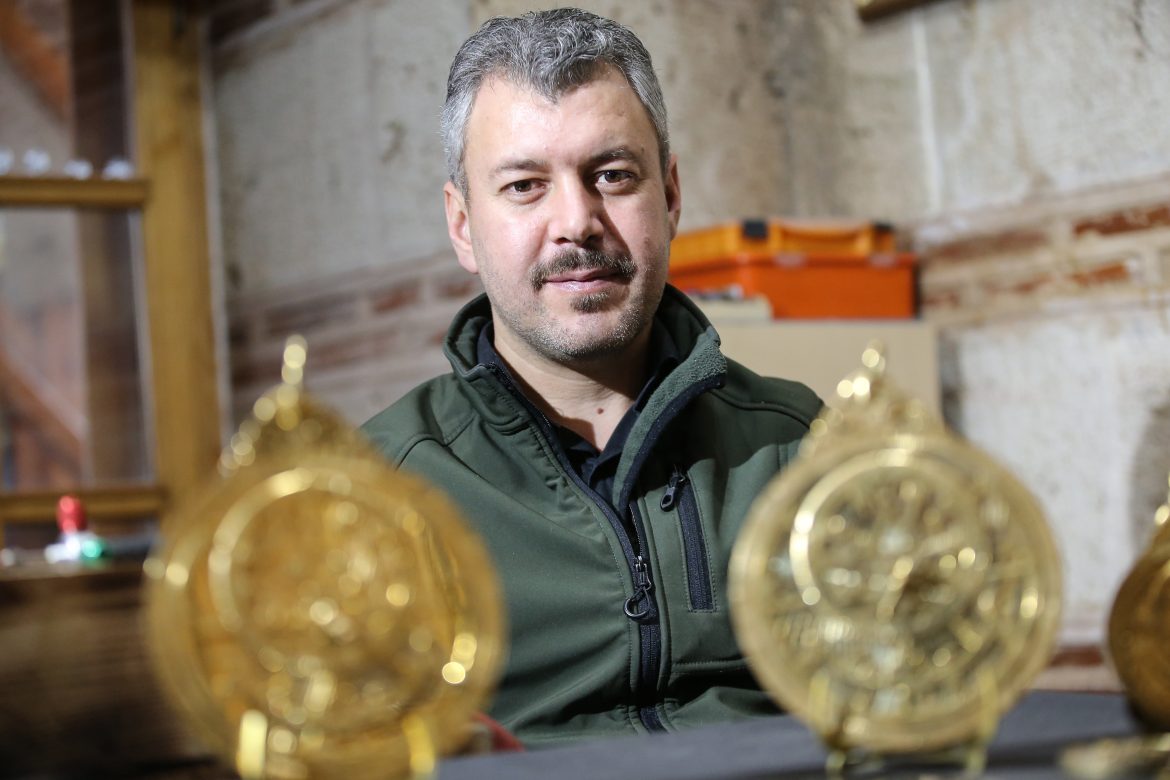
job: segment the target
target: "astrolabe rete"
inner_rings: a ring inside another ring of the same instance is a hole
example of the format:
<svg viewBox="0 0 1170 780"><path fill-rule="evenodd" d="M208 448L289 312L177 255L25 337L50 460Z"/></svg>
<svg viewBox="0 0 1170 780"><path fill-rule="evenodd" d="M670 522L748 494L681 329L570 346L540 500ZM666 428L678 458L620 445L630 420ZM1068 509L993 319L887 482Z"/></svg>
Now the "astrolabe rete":
<svg viewBox="0 0 1170 780"><path fill-rule="evenodd" d="M729 585L734 628L756 675L780 704L805 721L835 751L863 750L876 754L913 753L986 743L1003 714L1049 659L1059 621L1061 585L1059 556L1038 504L1024 487L992 459L947 431L919 402L900 393L885 378L885 356L873 344L862 356L863 368L840 383L838 407L821 413L792 463L769 484L754 503L733 551Z"/></svg>
<svg viewBox="0 0 1170 780"><path fill-rule="evenodd" d="M1151 543L1124 580L1116 596L1111 610L1108 627L1109 648L1114 667L1135 709L1150 725L1163 730L1170 730L1170 635L1170 495L1155 515L1156 531Z"/></svg>
<svg viewBox="0 0 1170 780"><path fill-rule="evenodd" d="M284 383L257 400L253 418L244 423L221 458L221 477L163 533L163 544L147 563L149 634L158 671L169 693L196 731L245 777L298 778L379 778L427 775L437 756L459 747L473 713L484 705L497 679L504 651L502 601L493 569L481 542L462 523L453 505L431 485L390 468L345 422L305 395L301 383L305 344L291 339L285 353Z"/></svg>

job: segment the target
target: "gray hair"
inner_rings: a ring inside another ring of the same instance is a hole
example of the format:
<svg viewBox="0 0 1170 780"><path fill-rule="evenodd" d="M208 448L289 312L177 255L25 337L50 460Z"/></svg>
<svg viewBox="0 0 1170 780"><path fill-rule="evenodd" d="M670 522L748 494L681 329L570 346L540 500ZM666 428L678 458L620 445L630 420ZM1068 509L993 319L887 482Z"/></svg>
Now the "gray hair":
<svg viewBox="0 0 1170 780"><path fill-rule="evenodd" d="M617 22L580 9L568 8L527 13L519 17L496 17L489 20L461 46L451 66L441 118L441 131L449 178L467 197L467 180L464 162L466 128L478 90L489 77L501 76L518 85L528 87L552 102L574 87L590 82L606 64L619 69L649 114L656 133L662 169L667 170L669 154L666 105L648 51L634 33Z"/></svg>

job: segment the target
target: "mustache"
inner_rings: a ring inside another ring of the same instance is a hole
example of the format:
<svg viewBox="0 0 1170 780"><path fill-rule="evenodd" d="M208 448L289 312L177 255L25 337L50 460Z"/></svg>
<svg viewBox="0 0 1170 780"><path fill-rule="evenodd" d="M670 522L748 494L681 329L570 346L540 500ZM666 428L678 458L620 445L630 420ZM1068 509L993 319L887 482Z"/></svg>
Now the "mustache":
<svg viewBox="0 0 1170 780"><path fill-rule="evenodd" d="M552 277L575 271L599 271L609 275L614 275L629 279L633 278L637 269L629 255L624 253L609 253L598 250L585 249L581 250L566 249L543 263L533 266L529 273L529 280L534 290L538 290Z"/></svg>

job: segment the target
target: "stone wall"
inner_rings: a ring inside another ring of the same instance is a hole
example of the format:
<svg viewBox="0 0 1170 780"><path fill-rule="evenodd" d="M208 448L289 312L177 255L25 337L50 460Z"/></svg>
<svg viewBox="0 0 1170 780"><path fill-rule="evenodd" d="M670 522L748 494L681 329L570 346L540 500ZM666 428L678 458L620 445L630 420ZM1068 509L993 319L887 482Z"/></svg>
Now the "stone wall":
<svg viewBox="0 0 1170 780"><path fill-rule="evenodd" d="M902 223L987 208L1039 201L1053 196L1145 178L1170 170L1170 138L1157 131L1170 115L1170 95L1161 87L1170 76L1170 3L1141 0L944 0L867 25L858 21L846 2L779 3L783 13L782 36L776 43L787 51L783 82L789 101L784 110L792 151L793 199L797 213L882 216Z"/></svg>
<svg viewBox="0 0 1170 780"><path fill-rule="evenodd" d="M436 122L445 89L446 66L468 29L464 4L443 0L432 2L304 2L272 17L246 35L221 42L212 62L226 269L233 293L249 293L327 278L355 270L390 266L433 254L447 246L440 190L445 179Z"/></svg>

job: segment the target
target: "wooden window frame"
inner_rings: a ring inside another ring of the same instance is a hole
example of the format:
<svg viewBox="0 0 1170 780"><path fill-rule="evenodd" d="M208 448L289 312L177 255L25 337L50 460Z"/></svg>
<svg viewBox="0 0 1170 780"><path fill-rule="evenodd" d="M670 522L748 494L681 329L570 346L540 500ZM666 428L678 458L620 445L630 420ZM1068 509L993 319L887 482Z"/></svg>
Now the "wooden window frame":
<svg viewBox="0 0 1170 780"><path fill-rule="evenodd" d="M59 177L0 176L0 208L23 207L41 208L64 207L127 210L142 209L148 201L149 185L147 180L139 178L123 180L82 180Z"/></svg>
<svg viewBox="0 0 1170 780"><path fill-rule="evenodd" d="M177 510L212 472L221 449L216 353L212 309L202 122L200 26L174 0L123 0L131 21L132 121L136 165L141 177L127 180L79 180L57 177L0 176L0 207L121 209L140 211L145 285L144 309L149 333L147 349L151 392L147 412L156 484L76 489L93 517L122 520L155 515L165 533ZM6 522L45 522L53 519L57 491L17 491L0 494L0 545Z"/></svg>

